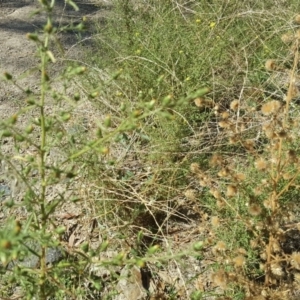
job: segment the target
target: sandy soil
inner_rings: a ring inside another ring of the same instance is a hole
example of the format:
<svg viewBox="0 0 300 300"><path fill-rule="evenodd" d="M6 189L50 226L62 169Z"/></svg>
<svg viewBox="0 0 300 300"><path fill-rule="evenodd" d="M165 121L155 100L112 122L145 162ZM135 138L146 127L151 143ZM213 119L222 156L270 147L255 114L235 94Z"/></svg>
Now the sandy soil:
<svg viewBox="0 0 300 300"><path fill-rule="evenodd" d="M0 0L0 75L4 72L8 72L19 78L18 81L23 87L36 88L39 73L36 68L39 61L35 55L36 51L36 45L25 37L28 32L36 32L41 33L46 20L46 15L42 13L33 16L32 14L40 8L39 3L35 0ZM66 6L64 0L58 0L53 15L54 23L57 27L59 32L62 27L68 24L78 24L83 16L102 18L107 12L109 8L107 2L101 1L97 1L97 5L92 3L92 1L75 1L81 9L76 13L71 6ZM6 115L5 111L9 110L13 102L22 96L19 89L6 83L0 82L0 115ZM65 51L65 59L72 57L78 59L80 56L80 48L75 45L82 45L76 32L58 33L59 40L62 44ZM87 31L81 35L82 40L92 33ZM26 73L30 76L23 78ZM84 46L89 46L87 41Z"/></svg>
<svg viewBox="0 0 300 300"><path fill-rule="evenodd" d="M32 41L27 39L26 34L34 32L39 35L43 35L43 27L47 19L46 13L42 12L35 14L40 9L40 5L37 0L0 0L0 117L1 119L11 116L19 110L25 107L24 102L27 96L24 91L29 89L38 95L40 75L39 66L39 58L37 55L37 45ZM58 48L55 43L51 48L58 61L50 67L50 76L54 75L58 75L65 66L64 61L69 59L76 60L80 60L83 55L82 49L86 49L86 47L92 47L92 21L97 20L103 20L111 8L107 1L95 0L75 1L79 7L78 13L71 7L66 5L64 0L56 0L55 8L53 11L53 21L54 25L57 29L57 39L64 50L63 54L58 51ZM8 178L3 166L0 167L0 191L11 191L14 196L18 193L19 188L15 188L12 180ZM67 25L80 23L84 15L87 20L87 30L79 35L77 31L63 31L62 28ZM4 139L2 139L1 153L12 153L12 144ZM2 80L4 71L10 73L13 77L15 84ZM26 125L32 116L26 114L18 117L19 123ZM62 85L60 82L55 82L55 88L60 89Z"/></svg>

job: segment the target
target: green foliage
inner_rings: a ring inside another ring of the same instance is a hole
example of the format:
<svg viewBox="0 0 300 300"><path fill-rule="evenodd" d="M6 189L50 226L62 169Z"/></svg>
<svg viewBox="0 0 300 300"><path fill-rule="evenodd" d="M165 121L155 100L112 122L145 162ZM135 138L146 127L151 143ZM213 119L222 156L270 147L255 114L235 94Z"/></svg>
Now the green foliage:
<svg viewBox="0 0 300 300"><path fill-rule="evenodd" d="M108 144L117 136L133 130L138 127L138 122L159 112L161 108L154 108L153 103L145 104L142 110L131 111L117 126L112 126L111 117L107 116L103 121L97 124L99 134L95 135L89 134L86 138L81 136L76 125L72 126L72 120L76 111L76 104L80 99L80 94L76 92L69 97L66 92L69 86L88 72L87 68L79 65L68 66L57 78L50 78L48 70L56 60L50 41L57 30L53 30L52 13L55 2L41 1L41 11L47 12L48 18L43 34L31 33L26 37L36 43L37 51L41 61L39 67L41 74L38 92L29 91L26 106L11 117L1 122L1 132L2 138L6 138L11 146L11 154L1 150L1 159L8 173L14 180L22 185L22 201L13 198L5 202L4 210L6 215L16 215L19 208L23 207L26 211L26 222L20 220L16 222L7 218L1 226L1 253L2 283L7 282L7 286L1 286L2 297L10 296L15 288L22 288L22 296L31 299L37 295L40 299L71 297L88 297L88 293L102 290L103 286L95 281L86 269L89 262L108 246L101 247L96 251L88 251L88 247L83 247L84 253L62 253L61 262L50 267L49 264L51 248L58 253L58 247L62 242L66 229L58 224L55 219L55 214L66 205L78 200L78 194L75 183L85 174L91 173L85 166L98 161L100 169L105 167L102 157L109 153ZM112 265L122 265L127 258L121 253L105 264ZM92 287L90 291L86 291L81 281L91 282ZM5 73L3 78L17 85L10 74ZM63 87L63 91L54 88L54 83L59 81ZM62 152L59 157L52 154L58 149ZM28 123L25 128L22 122L18 121L25 118ZM49 197L50 190L54 190L55 197ZM77 5L71 1L67 2L77 9ZM33 240L33 248L26 243ZM29 262L30 266L23 265L22 261ZM91 92L92 97L97 97L96 92ZM111 81L117 77L113 75ZM72 192L68 193L69 188Z"/></svg>

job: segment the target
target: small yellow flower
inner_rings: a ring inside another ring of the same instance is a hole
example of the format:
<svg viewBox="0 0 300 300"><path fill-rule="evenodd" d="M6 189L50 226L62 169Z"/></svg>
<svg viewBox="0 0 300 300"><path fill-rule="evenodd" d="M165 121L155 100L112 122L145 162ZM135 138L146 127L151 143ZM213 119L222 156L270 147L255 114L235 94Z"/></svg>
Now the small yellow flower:
<svg viewBox="0 0 300 300"><path fill-rule="evenodd" d="M142 54L141 53L141 50L139 49L138 49L134 52L138 55Z"/></svg>
<svg viewBox="0 0 300 300"><path fill-rule="evenodd" d="M216 25L216 22L210 22L209 26L211 26L209 27L213 29Z"/></svg>
<svg viewBox="0 0 300 300"><path fill-rule="evenodd" d="M183 50L181 50L180 49L179 54L183 54Z"/></svg>
<svg viewBox="0 0 300 300"><path fill-rule="evenodd" d="M189 76L187 77L186 77L185 81L190 81L191 78Z"/></svg>
<svg viewBox="0 0 300 300"><path fill-rule="evenodd" d="M197 18L199 19L196 19L196 23L199 24L201 23L201 19Z"/></svg>

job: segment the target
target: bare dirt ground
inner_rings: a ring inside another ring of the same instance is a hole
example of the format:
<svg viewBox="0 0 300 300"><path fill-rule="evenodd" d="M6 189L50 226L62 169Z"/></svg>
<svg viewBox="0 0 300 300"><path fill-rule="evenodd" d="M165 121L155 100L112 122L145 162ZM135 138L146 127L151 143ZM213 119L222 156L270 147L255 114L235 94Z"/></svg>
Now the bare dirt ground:
<svg viewBox="0 0 300 300"><path fill-rule="evenodd" d="M35 56L36 50L36 45L31 41L26 38L26 34L32 32L42 32L46 19L45 14L32 15L39 7L38 1L26 0L2 0L0 3L0 74L5 71L22 78L22 74L28 73L31 75L19 81L25 87L33 88L37 83L38 73L35 69L39 60ZM100 19L105 16L110 7L109 5L102 1L97 1L97 5L90 1L76 1L79 7L79 11L75 12L72 7L66 5L64 0L57 1L53 16L55 26L57 26L59 32L61 27L66 25L79 23L83 16L95 17ZM80 58L80 47L75 46L80 44L79 36L74 32L57 34L65 50L65 59L72 57ZM10 86L5 83L1 83L0 87L1 91L0 97L1 113L2 115L5 103L11 102L20 96L19 89ZM84 38L92 34L88 30L80 38Z"/></svg>
<svg viewBox="0 0 300 300"><path fill-rule="evenodd" d="M27 96L24 91L29 89L34 93L39 94L40 71L39 70L39 58L37 55L37 45L26 37L26 33L36 33L41 36L47 17L44 12L37 13L41 7L37 0L0 0L0 78L6 72L12 75L15 84L0 79L0 118L9 117L25 106L24 103ZM95 19L99 25L109 12L111 8L107 1L76 1L80 11L76 11L71 7L66 4L64 0L57 0L53 12L53 21L54 25L57 29L57 41L53 42L51 49L56 57L57 61L50 66L50 76L57 75L65 66L64 61L71 60L77 61L81 59L83 55L82 50L92 46L91 38L93 33L90 25ZM80 34L74 30L66 31L61 30L63 27L71 24L77 25L81 22L84 16L87 20L88 29ZM11 149L12 144L6 144L2 146L2 151L8 153ZM24 115L19 118L19 123L25 124L29 118ZM62 85L58 82L55 82L55 88L59 89ZM1 180L0 190L7 189ZM57 45L59 43L64 53L59 52ZM0 168L0 176L3 172Z"/></svg>

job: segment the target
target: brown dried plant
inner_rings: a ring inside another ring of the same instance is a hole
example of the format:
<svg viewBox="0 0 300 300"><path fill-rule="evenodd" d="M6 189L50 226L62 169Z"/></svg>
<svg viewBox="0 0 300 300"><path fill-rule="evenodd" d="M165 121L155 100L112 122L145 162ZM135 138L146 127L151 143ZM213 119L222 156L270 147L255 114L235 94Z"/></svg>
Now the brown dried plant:
<svg viewBox="0 0 300 300"><path fill-rule="evenodd" d="M211 235L214 239L209 238L206 243L212 246L212 253L219 265L219 269L212 274L211 279L214 285L224 290L229 289L237 285L243 288L248 299L292 299L293 295L300 292L299 278L300 260L298 236L300 236L297 224L297 205L293 197L297 194L298 184L300 177L300 167L297 149L299 128L297 122L295 108L295 102L298 96L297 77L299 58L299 45L300 35L298 31L294 36L289 50L293 53L292 69L285 71L289 79L285 99L266 99L263 104L255 109L242 100L233 100L230 104L228 111L217 113L218 125L223 134L228 138L228 145L232 145L236 151L242 151L241 155L229 156L214 153L211 158L209 170L202 170L198 163L193 163L190 170L199 181L200 186L204 187L213 196L216 210L211 218ZM275 59L268 59L265 65L267 71L274 72L280 69ZM249 133L254 123L259 124L256 128L255 138ZM248 249L241 251L240 245L247 245ZM226 233L228 237L223 239Z"/></svg>

